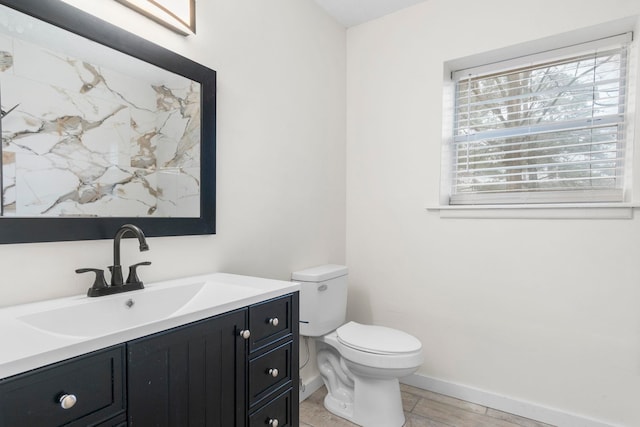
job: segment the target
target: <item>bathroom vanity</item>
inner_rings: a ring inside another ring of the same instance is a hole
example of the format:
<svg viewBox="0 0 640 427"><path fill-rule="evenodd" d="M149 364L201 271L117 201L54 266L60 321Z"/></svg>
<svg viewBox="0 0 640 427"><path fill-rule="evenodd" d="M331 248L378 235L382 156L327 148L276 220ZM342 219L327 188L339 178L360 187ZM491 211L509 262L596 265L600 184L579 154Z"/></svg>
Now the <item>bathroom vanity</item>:
<svg viewBox="0 0 640 427"><path fill-rule="evenodd" d="M298 287L295 283L224 274L215 274L146 286L145 290L97 298L75 297L0 309L0 332L4 340L0 360L0 426L170 426L258 426L281 427L298 425ZM66 316L81 316L85 312L94 316L76 320L90 325L64 325ZM128 319L133 325L126 327L117 318L136 315ZM103 324L112 320L113 330ZM155 316L145 317L147 309ZM91 322L98 332L92 333ZM160 308L149 306L167 304Z"/></svg>

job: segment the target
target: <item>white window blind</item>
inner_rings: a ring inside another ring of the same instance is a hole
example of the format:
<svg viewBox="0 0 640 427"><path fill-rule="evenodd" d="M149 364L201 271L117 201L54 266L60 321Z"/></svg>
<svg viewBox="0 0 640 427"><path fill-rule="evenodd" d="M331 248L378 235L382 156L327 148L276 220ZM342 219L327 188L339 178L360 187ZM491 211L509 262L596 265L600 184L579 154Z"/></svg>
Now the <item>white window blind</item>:
<svg viewBox="0 0 640 427"><path fill-rule="evenodd" d="M552 203L573 202L618 202L623 200L623 190L625 155L625 106L627 71L627 50L630 34L597 43L598 47L568 56L546 55L547 59L541 60L539 56L455 72L456 86L450 204Z"/></svg>

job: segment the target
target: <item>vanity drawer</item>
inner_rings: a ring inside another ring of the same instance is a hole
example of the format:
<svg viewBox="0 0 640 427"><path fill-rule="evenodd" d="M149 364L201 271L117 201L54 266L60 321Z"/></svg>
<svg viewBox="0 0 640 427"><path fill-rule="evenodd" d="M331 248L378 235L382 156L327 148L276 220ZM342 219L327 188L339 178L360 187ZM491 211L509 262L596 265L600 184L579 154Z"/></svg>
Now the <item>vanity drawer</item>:
<svg viewBox="0 0 640 427"><path fill-rule="evenodd" d="M251 306L249 310L249 327L251 334L249 342L249 349L252 352L288 335L292 333L292 295L279 298Z"/></svg>
<svg viewBox="0 0 640 427"><path fill-rule="evenodd" d="M57 426L93 426L120 413L124 413L125 407L123 384L124 367L123 369L124 346L118 346L65 361L0 381L0 427ZM63 409L59 400L63 394L73 394L77 400L73 406L67 409Z"/></svg>
<svg viewBox="0 0 640 427"><path fill-rule="evenodd" d="M268 395L291 381L291 365L293 344L291 341L249 361L249 403L251 407Z"/></svg>
<svg viewBox="0 0 640 427"><path fill-rule="evenodd" d="M254 413L249 418L249 427L271 427L275 425L279 427L297 427L292 425L292 390L290 389ZM277 425L275 422L277 419Z"/></svg>

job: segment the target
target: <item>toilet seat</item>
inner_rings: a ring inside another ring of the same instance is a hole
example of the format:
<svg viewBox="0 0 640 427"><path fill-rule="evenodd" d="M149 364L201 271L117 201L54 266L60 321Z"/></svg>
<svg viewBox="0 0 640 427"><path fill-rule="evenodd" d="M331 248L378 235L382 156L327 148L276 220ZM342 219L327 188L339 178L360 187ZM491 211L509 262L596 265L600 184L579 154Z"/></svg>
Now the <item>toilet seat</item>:
<svg viewBox="0 0 640 427"><path fill-rule="evenodd" d="M359 323L351 321L340 327L336 330L338 341L343 345L359 351L382 355L396 355L416 352L421 350L422 346L419 340L411 335L399 330L381 326L359 324Z"/></svg>
<svg viewBox="0 0 640 427"><path fill-rule="evenodd" d="M421 343L415 337L393 329L368 325L362 325L354 322L350 322L330 333L317 338L335 348L346 360L363 366L377 369L396 370L417 369L424 361ZM403 337L399 341L404 345L395 346L383 341L386 334ZM386 329L382 336L377 334L378 328ZM342 333L342 339L338 334L338 329Z"/></svg>

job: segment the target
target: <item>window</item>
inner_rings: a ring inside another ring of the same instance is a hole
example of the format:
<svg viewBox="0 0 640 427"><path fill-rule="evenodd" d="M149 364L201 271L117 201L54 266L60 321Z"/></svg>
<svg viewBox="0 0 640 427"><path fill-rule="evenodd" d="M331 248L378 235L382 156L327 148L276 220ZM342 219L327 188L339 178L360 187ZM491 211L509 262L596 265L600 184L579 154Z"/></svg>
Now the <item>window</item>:
<svg viewBox="0 0 640 427"><path fill-rule="evenodd" d="M450 150L451 171L450 204L508 204L586 202L623 202L625 155L627 151L625 117L627 69L627 53L631 33L565 49L454 72L455 90L454 122Z"/></svg>

